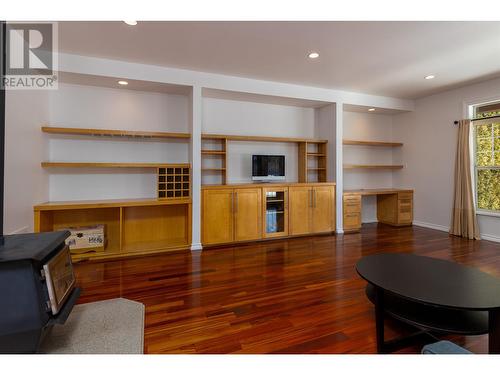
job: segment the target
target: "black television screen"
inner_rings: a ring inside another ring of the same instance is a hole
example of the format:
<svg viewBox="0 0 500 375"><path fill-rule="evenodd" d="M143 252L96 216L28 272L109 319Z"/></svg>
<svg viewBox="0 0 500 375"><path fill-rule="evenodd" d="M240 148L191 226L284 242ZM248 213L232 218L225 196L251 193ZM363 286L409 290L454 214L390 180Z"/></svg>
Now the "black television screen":
<svg viewBox="0 0 500 375"><path fill-rule="evenodd" d="M285 180L285 156L281 155L252 155L252 180Z"/></svg>

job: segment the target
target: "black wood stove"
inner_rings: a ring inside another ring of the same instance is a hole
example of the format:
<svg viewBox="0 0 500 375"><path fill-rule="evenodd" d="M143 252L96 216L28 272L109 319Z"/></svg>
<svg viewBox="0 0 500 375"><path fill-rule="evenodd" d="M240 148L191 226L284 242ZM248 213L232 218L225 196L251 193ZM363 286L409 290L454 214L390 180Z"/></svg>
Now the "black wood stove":
<svg viewBox="0 0 500 375"><path fill-rule="evenodd" d="M69 250L64 241L70 235L68 231L3 236L3 241L0 245L0 353L35 353L52 326L56 324L64 324L80 294L80 289L75 287L75 279Z"/></svg>

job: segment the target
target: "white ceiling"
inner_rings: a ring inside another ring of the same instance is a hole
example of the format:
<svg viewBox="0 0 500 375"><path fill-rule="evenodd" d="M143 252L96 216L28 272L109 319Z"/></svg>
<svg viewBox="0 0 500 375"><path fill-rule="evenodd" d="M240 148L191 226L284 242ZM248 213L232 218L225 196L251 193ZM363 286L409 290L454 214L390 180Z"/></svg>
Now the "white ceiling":
<svg viewBox="0 0 500 375"><path fill-rule="evenodd" d="M500 76L500 22L141 22L136 26L129 26L121 22L60 22L59 27L59 50L64 52L231 75L404 98L416 98L466 84ZM320 58L312 61L306 57L310 51L319 51ZM432 80L423 80L429 73L437 77Z"/></svg>

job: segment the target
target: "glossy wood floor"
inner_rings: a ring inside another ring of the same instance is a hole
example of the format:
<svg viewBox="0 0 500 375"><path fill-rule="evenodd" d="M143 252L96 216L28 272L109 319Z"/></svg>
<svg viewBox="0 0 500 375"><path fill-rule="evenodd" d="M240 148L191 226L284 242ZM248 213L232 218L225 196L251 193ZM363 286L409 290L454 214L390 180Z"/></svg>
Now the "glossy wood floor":
<svg viewBox="0 0 500 375"><path fill-rule="evenodd" d="M449 236L443 232L417 227L397 228L374 224L364 226L361 234L309 237L205 250L201 254L181 253L116 261L80 263L76 266L77 280L83 291L79 303L122 297L142 302L146 307L145 336L145 353L375 353L374 311L364 294L365 283L355 272L355 264L362 256L383 252L413 253L451 260L479 268L500 278L500 244L484 241L471 241ZM477 353L487 353L487 336L451 337L453 341ZM388 320L386 332L389 337L402 333L407 328ZM417 346L403 350L408 353L418 353L421 347Z"/></svg>

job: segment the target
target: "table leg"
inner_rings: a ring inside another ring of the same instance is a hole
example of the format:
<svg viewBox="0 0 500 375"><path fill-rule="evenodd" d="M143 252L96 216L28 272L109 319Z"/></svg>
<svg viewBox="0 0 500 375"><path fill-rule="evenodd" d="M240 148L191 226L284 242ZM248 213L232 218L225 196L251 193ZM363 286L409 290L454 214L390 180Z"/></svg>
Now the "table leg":
<svg viewBox="0 0 500 375"><path fill-rule="evenodd" d="M489 343L488 345L490 354L500 354L500 310L490 310L489 313L489 330L488 335L489 339Z"/></svg>
<svg viewBox="0 0 500 375"><path fill-rule="evenodd" d="M376 334L377 352L380 354L385 353L384 338L384 315L385 317L384 308L384 293L383 289L374 286L374 297L375 307L376 329Z"/></svg>

